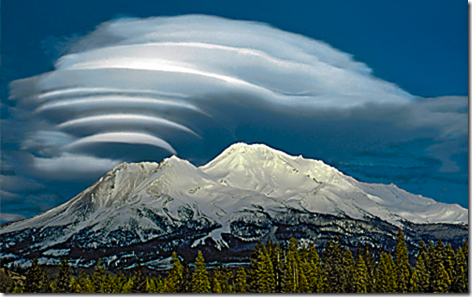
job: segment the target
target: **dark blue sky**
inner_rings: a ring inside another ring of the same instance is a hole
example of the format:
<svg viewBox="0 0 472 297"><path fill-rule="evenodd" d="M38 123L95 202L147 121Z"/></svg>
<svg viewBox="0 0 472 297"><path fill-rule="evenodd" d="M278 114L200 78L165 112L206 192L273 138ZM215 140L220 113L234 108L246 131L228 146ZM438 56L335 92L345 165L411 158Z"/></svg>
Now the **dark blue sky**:
<svg viewBox="0 0 472 297"><path fill-rule="evenodd" d="M112 19L127 17L175 16L189 14L213 15L231 19L266 23L279 29L323 41L341 51L352 55L354 60L364 63L373 70L373 75L385 81L393 83L412 95L421 97L468 96L468 7L465 1L451 0L380 1L376 0L248 1L196 1L48 0L7 0L2 2L1 37L1 98L3 106L15 107L16 102L8 100L8 85L12 81L54 70L54 61L68 50L67 45L95 30L96 26ZM412 124L408 117L436 108L421 105L419 109L389 111L369 109L353 112L350 119L338 114L338 120L328 122L323 114L303 121L271 115L261 122L247 120L257 118L257 111L244 113L235 117L239 123L233 134L207 129L205 136L206 143L197 150L190 144L179 151L180 156L200 164L208 161L233 141L262 142L291 153L322 160L339 168L344 172L366 182L394 183L405 190L449 203L457 203L468 208L468 143L462 126L449 119L443 123L461 132L448 134L442 138L436 138L441 121L432 126L424 122ZM29 190L19 189L11 183L11 198L2 198L2 213L13 214L12 219L36 214L69 199L89 185L104 172L100 172L79 181L61 181L43 180L26 172L32 157L22 154L21 146L28 134L20 127L28 121L16 115L12 116L10 108L2 108L2 133L2 170L5 175L27 179ZM464 115L464 103L451 102L456 113ZM126 161L149 160L151 155L144 153L139 158ZM441 112L447 112L447 98L440 103ZM372 117L376 113L385 114L385 120ZM22 209L25 202L31 206L28 210ZM406 121L397 125L397 120ZM124 152L134 150L127 147Z"/></svg>
<svg viewBox="0 0 472 297"><path fill-rule="evenodd" d="M467 34L468 9L466 1L454 0L377 1L373 0L347 1L338 0L332 1L321 0L305 1L170 1L74 0L66 1L8 0L2 2L2 62L3 88L9 80L34 75L52 69L52 59L55 55L44 51L53 51L54 42L49 38L83 34L94 29L96 25L116 17L127 16L145 17L152 16L172 16L184 14L209 14L235 19L265 22L283 30L300 34L327 42L334 47L353 55L356 60L364 62L372 68L377 77L395 83L413 95L431 97L468 94L468 43Z"/></svg>

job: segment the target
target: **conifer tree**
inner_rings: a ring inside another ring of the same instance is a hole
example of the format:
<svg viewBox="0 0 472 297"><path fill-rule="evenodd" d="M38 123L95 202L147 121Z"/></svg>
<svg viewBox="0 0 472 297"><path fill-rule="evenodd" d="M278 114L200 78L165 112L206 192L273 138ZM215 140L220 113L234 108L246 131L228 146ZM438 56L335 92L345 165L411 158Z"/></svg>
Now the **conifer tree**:
<svg viewBox="0 0 472 297"><path fill-rule="evenodd" d="M280 293L282 289L282 276L283 272L282 268L283 264L282 260L283 258L283 253L279 243L277 241L275 248L271 251L270 256L273 267L274 272L275 286L275 292Z"/></svg>
<svg viewBox="0 0 472 297"><path fill-rule="evenodd" d="M168 277L166 281L166 285L169 293L172 293L181 292L181 288L183 276L183 267L180 261L180 260L175 252L172 253L171 260L172 268L170 269L168 273Z"/></svg>
<svg viewBox="0 0 472 297"><path fill-rule="evenodd" d="M139 262L135 271L133 278L133 284L131 290L132 293L144 293L146 292L146 288L147 280L142 267Z"/></svg>
<svg viewBox="0 0 472 297"><path fill-rule="evenodd" d="M59 271L57 277L55 281L55 285L56 291L54 292L61 293L67 293L71 292L70 284L71 280L71 269L69 264L66 258L62 258L59 267Z"/></svg>
<svg viewBox="0 0 472 297"><path fill-rule="evenodd" d="M52 293L51 282L49 277L47 273L45 271L42 273L41 286L40 284L40 289L39 293Z"/></svg>
<svg viewBox="0 0 472 297"><path fill-rule="evenodd" d="M39 265L38 260L37 258L33 258L32 261L32 266L30 266L27 270L24 288L23 292L28 293L36 293L40 292L41 288L41 281L43 277L43 273L42 270Z"/></svg>
<svg viewBox="0 0 472 297"><path fill-rule="evenodd" d="M208 278L208 274L202 253L201 251L198 251L198 253L195 264L196 265L196 269L193 275L192 287L192 291L195 293L210 293L211 289L210 287L210 283Z"/></svg>
<svg viewBox="0 0 472 297"><path fill-rule="evenodd" d="M146 292L151 293L161 293L158 289L157 285L155 280L151 278L148 278L146 282Z"/></svg>
<svg viewBox="0 0 472 297"><path fill-rule="evenodd" d="M250 260L250 265L248 271L250 283L249 281L249 291L252 292L257 292L257 291L259 287L259 277L256 272L260 258L261 253L265 252L265 248L264 244L260 241L258 241L256 245L253 249L251 253Z"/></svg>
<svg viewBox="0 0 472 297"><path fill-rule="evenodd" d="M397 280L396 276L398 275L397 273L397 269L392 256L391 254L388 254L386 258L387 260L387 265L389 272L389 280L391 288L393 293L397 293L398 291L398 287Z"/></svg>
<svg viewBox="0 0 472 297"><path fill-rule="evenodd" d="M121 271L113 278L113 282L114 286L112 290L112 293L123 293L123 290L125 285L128 280L128 279Z"/></svg>
<svg viewBox="0 0 472 297"><path fill-rule="evenodd" d="M223 293L221 286L220 281L221 276L219 271L215 271L212 278L211 279L211 288L213 293Z"/></svg>
<svg viewBox="0 0 472 297"><path fill-rule="evenodd" d="M122 293L131 293L132 291L133 284L133 280L134 279L130 278L125 282L124 283L122 287L121 292ZM160 292L162 292L161 290Z"/></svg>
<svg viewBox="0 0 472 297"><path fill-rule="evenodd" d="M408 252L404 237L401 229L398 229L397 237L396 242L395 253L396 275L397 289L399 293L404 293L408 292L408 285L410 277L410 270L411 268L409 264L408 257Z"/></svg>
<svg viewBox="0 0 472 297"><path fill-rule="evenodd" d="M362 256L367 268L367 292L370 293L374 292L375 280L375 274L376 262L372 254L369 250L368 246L364 246L361 251L360 253Z"/></svg>
<svg viewBox="0 0 472 297"><path fill-rule="evenodd" d="M354 286L353 291L356 293L367 293L367 288L368 276L367 267L363 259L362 255L359 255L359 257L356 266L354 277Z"/></svg>
<svg viewBox="0 0 472 297"><path fill-rule="evenodd" d="M71 281L71 292L74 293L81 293L81 287L79 283L76 278L73 278L72 276Z"/></svg>
<svg viewBox="0 0 472 297"><path fill-rule="evenodd" d="M467 265L464 252L463 252L461 247L460 246L457 252L456 260L454 270L454 274L456 278L453 283L452 292L463 293L469 292L468 291L468 276L466 267Z"/></svg>
<svg viewBox="0 0 472 297"><path fill-rule="evenodd" d="M346 293L350 293L354 292L354 284L355 266L355 262L352 254L349 248L346 248L346 251L345 251L343 260L345 269L344 276L345 280L344 287L344 291L342 291Z"/></svg>
<svg viewBox="0 0 472 297"><path fill-rule="evenodd" d="M308 279L308 280L311 285L311 291L314 293L321 293L323 292L324 284L324 275L321 266L319 254L317 253L316 248L312 245L310 245L309 250L309 258L311 269L310 279Z"/></svg>
<svg viewBox="0 0 472 297"><path fill-rule="evenodd" d="M99 291L96 291L94 286L93 281L83 270L79 276L78 275L77 281L79 285L81 291L79 292L84 293L95 293Z"/></svg>
<svg viewBox="0 0 472 297"><path fill-rule="evenodd" d="M390 255L388 255L384 252L382 252L380 258L378 266L376 273L375 292L382 293L396 293L396 283L394 269L394 265L393 260Z"/></svg>
<svg viewBox="0 0 472 297"><path fill-rule="evenodd" d="M237 269L236 277L234 285L234 291L237 293L246 293L247 287L247 275L243 266L239 266Z"/></svg>
<svg viewBox="0 0 472 297"><path fill-rule="evenodd" d="M269 255L264 247L262 250L259 250L259 254L256 262L255 263L255 270L254 277L253 281L259 285L253 286L257 289L252 292L263 293L271 293L275 292L275 276L272 263Z"/></svg>
<svg viewBox="0 0 472 297"><path fill-rule="evenodd" d="M189 265L185 260L182 265L183 266L183 270L181 288L181 292L186 293L191 293L192 291L192 271Z"/></svg>
<svg viewBox="0 0 472 297"><path fill-rule="evenodd" d="M457 275L455 273L456 260L456 256L450 244L448 243L447 242L446 248L444 261L443 261L445 269L451 281L450 288L448 288L449 293L450 292L454 292L452 291L451 290L454 285L454 281L457 279Z"/></svg>
<svg viewBox="0 0 472 297"><path fill-rule="evenodd" d="M322 260L323 264L322 269L325 275L325 292L341 293L345 292L344 283L345 269L343 259L343 253L340 245L336 243L329 239L327 246L324 250L322 256Z"/></svg>
<svg viewBox="0 0 472 297"><path fill-rule="evenodd" d="M300 271L300 261L298 251L298 244L295 238L292 237L289 242L289 247L285 259L283 267L282 292L287 293L292 293L299 292L299 288L300 284L299 285Z"/></svg>
<svg viewBox="0 0 472 297"><path fill-rule="evenodd" d="M431 292L436 293L444 293L448 292L451 284L451 280L444 266L444 262L445 254L444 246L439 239L436 246L432 247L432 243L430 243L430 250L429 250L431 273L430 274L430 288Z"/></svg>
<svg viewBox="0 0 472 297"><path fill-rule="evenodd" d="M104 284L106 280L106 270L101 259L100 258L95 266L95 271L92 277L92 282L94 287L94 291L93 292L97 293L101 292L102 286L102 284Z"/></svg>
<svg viewBox="0 0 472 297"><path fill-rule="evenodd" d="M425 262L423 259L423 255L420 254L417 261L416 265L417 279L418 277L417 288L418 292L422 293L429 292L430 282L429 271L426 269Z"/></svg>
<svg viewBox="0 0 472 297"><path fill-rule="evenodd" d="M409 293L419 293L418 286L418 277L416 269L412 269L411 277L409 281Z"/></svg>

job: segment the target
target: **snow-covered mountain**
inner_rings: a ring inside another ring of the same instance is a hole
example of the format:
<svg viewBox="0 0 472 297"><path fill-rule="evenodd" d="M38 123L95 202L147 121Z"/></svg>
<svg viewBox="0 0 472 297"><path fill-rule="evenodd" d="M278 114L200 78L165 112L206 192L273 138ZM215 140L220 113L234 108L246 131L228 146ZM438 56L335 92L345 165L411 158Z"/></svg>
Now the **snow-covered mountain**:
<svg viewBox="0 0 472 297"><path fill-rule="evenodd" d="M3 225L0 231L2 238L0 246L2 262L26 264L31 257L37 256L41 263L57 263L61 256L66 256L79 266L91 266L100 256L109 267L128 267L139 261L151 267L163 267L174 249L185 255L193 254L196 249L205 249L210 259L226 262L247 260L250 250L257 241L271 239L283 243L293 236L305 242L311 242L319 246L330 236L340 236L346 244L366 244L373 247L391 241L398 227L402 227L411 245L421 238L434 238L438 236L447 241L460 241L468 236L468 210L457 205L439 203L431 199L411 194L392 185L363 183L320 161L295 157L260 144L250 145L239 143L231 146L206 165L197 167L174 156L157 163L120 164L83 192L63 205L31 218Z"/></svg>

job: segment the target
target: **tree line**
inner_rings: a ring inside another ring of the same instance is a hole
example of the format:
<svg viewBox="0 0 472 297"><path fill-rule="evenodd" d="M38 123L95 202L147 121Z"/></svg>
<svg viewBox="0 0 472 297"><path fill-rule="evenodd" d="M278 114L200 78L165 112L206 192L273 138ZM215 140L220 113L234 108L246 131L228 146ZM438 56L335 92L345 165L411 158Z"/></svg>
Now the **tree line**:
<svg viewBox="0 0 472 297"><path fill-rule="evenodd" d="M152 277L145 274L139 263L133 274L120 272L114 275L105 269L100 259L90 275L83 271L74 278L67 259L63 258L55 276L51 278L40 266L37 259L33 259L32 264L26 271L23 283L17 282L8 287L2 286L2 292L67 293L171 293L175 292L216 293L326 293L429 293L468 292L468 243L464 240L463 245L454 251L449 243L445 246L439 238L436 243L420 241L418 250L413 257L414 268L410 263L408 251L402 231L399 228L393 253L384 251L376 255L372 254L367 247L357 249L355 257L350 249L341 246L338 240L330 240L320 254L312 244L308 246L299 244L296 239L291 238L287 248L283 249L270 241L266 244L259 242L253 250L249 266L207 268L200 250L192 267L173 252L171 259L171 268L164 274Z"/></svg>

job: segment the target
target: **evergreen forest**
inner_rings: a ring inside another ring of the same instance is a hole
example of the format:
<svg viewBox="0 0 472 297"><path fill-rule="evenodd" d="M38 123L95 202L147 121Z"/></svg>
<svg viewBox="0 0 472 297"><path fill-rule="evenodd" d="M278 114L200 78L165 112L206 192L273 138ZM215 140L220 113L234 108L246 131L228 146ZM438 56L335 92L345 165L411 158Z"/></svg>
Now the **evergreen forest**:
<svg viewBox="0 0 472 297"><path fill-rule="evenodd" d="M2 267L2 276L1 291L7 293L147 293L280 293L447 293L451 292L464 293L468 292L468 244L465 240L461 246L454 251L449 243L445 246L439 238L435 243L420 241L419 248L413 253L409 253L402 231L398 230L394 252L383 251L377 254L372 253L365 247L351 250L342 246L338 240L330 240L322 250L317 251L313 245L306 246L298 243L296 239L291 238L287 248L282 249L279 244L275 244L270 241L265 244L259 242L253 249L249 265L236 267L208 267L200 250L193 264L185 262L174 252L171 258L171 268L157 275L150 275L139 265L132 270L115 273L106 270L102 262L98 261L92 272L79 271L73 275L73 269L64 257L52 276L44 268L36 259L32 259L32 265L26 269Z"/></svg>

